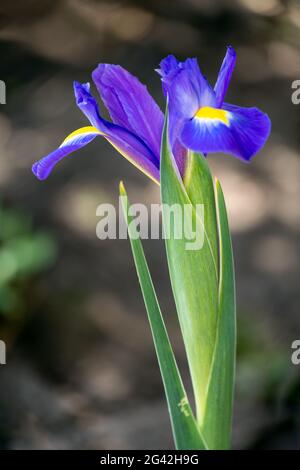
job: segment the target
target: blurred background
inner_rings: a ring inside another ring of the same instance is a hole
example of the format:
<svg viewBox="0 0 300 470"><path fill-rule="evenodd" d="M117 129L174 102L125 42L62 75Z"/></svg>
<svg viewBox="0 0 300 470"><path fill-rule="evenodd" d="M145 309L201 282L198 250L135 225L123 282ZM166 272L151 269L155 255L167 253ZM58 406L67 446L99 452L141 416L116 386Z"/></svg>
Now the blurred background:
<svg viewBox="0 0 300 470"><path fill-rule="evenodd" d="M128 241L101 241L96 238L96 207L103 202L117 203L119 179L124 180L132 202L159 202L159 189L123 159L103 140L99 139L61 163L48 180L41 184L31 173L31 163L55 148L70 131L88 124L74 102L72 80L87 81L99 61L120 64L145 82L160 106L164 106L159 77L153 70L165 55L173 52L179 59L194 55L213 84L228 43L236 47L238 59L227 100L235 104L259 107L270 115L273 125L272 135L264 150L248 165L224 155L211 155L208 162L223 184L232 229L237 278L238 360L233 442L236 449L277 449L300 448L300 367L291 364L291 343L300 337L299 300L300 161L299 144L300 106L291 104L292 82L300 77L300 3L295 0L141 0L135 1L65 0L0 0L0 25L1 78L7 86L6 105L0 105L0 338L7 343L7 364L0 366L0 447L6 449L165 449L173 447L164 394ZM144 245L163 310L188 389L189 379L168 277L162 241L147 241Z"/></svg>

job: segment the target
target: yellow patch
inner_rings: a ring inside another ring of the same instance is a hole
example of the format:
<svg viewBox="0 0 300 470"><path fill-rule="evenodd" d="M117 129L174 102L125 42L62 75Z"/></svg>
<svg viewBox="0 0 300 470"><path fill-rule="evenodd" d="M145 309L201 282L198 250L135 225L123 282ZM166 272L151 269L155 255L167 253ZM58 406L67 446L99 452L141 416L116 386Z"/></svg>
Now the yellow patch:
<svg viewBox="0 0 300 470"><path fill-rule="evenodd" d="M229 125L229 121L228 112L224 110L210 107L206 106L207 107L203 107L199 108L199 109L195 115L196 118L208 120L216 120L224 122L227 125Z"/></svg>
<svg viewBox="0 0 300 470"><path fill-rule="evenodd" d="M145 174L152 180L159 185L159 181L157 180L150 174L146 171L139 165L127 154L110 140L108 136L104 133L98 130L96 127L92 126L87 126L78 129L74 131L65 138L61 145L62 146L66 144L74 138L74 137L86 134L92 133L96 133L105 137L108 142L123 156L135 166Z"/></svg>
<svg viewBox="0 0 300 470"><path fill-rule="evenodd" d="M65 138L61 145L65 144L67 141L72 140L72 138L77 136L86 134L91 133L96 133L100 135L102 134L96 127L92 126L87 126L78 129L74 131Z"/></svg>

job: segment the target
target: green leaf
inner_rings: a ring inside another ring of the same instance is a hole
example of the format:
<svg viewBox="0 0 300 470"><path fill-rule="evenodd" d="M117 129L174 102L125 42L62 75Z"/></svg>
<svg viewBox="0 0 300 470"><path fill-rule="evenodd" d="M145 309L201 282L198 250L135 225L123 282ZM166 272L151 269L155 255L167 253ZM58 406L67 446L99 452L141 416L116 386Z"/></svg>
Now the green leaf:
<svg viewBox="0 0 300 470"><path fill-rule="evenodd" d="M210 448L221 449L227 449L230 444L235 368L236 340L235 286L234 279L234 270L231 240L224 198L220 183L216 180L216 199L219 235L220 273L219 292L219 313L216 343L208 390L204 422L201 429L205 437Z"/></svg>
<svg viewBox="0 0 300 470"><path fill-rule="evenodd" d="M216 230L217 222L215 202L214 185L212 176L206 159L203 155L190 151L187 153L187 159L183 181L187 193L190 200L193 205L200 204L204 204L204 223L206 232L215 266L217 272L219 268L218 265L219 252L218 241L218 231Z"/></svg>
<svg viewBox="0 0 300 470"><path fill-rule="evenodd" d="M177 170L168 142L167 117L164 130L161 155L161 196L163 204L163 224L166 235L166 245L171 282L186 351L191 375L196 406L198 424L202 425L206 408L207 390L211 373L211 367L215 346L218 317L218 269L216 239L217 235L211 236L213 230L217 231L216 224L214 191L208 189L210 177L208 168L203 164L199 169L206 181L202 192L195 193L196 184L201 185L201 181L193 171L186 177L185 186ZM176 232L176 224L173 219L169 217L168 209L175 204L192 208L192 227L184 222L185 230L181 238L175 236ZM204 243L199 249L191 250L187 248L192 229L196 226L204 235ZM204 213L204 220L198 214L195 206L192 202L192 193L200 203L205 202ZM191 161L193 168L198 165Z"/></svg>
<svg viewBox="0 0 300 470"><path fill-rule="evenodd" d="M147 312L163 382L165 390L176 448L181 450L192 449L206 449L207 447L202 437L190 406L178 369L162 316L141 243L133 220L128 213L128 199L122 182L120 185L120 193L125 217L128 227L128 231L135 264Z"/></svg>
<svg viewBox="0 0 300 470"><path fill-rule="evenodd" d="M217 181L215 188L207 161L202 155L192 152L188 152L183 182L177 170L173 155L169 148L167 136L167 125L165 125L161 159L161 182L162 202L169 205L177 203L183 205L192 205L194 209L194 223L199 215L196 210L197 204L204 204L204 243L202 249L191 251L186 250L185 237L181 240L174 236L174 222L163 216L164 227L171 236L166 242L170 275L179 318L187 354L192 379L197 411L197 418L202 434L209 449L227 449L230 443L235 365L236 335L234 270L230 235L225 204L220 185Z"/></svg>

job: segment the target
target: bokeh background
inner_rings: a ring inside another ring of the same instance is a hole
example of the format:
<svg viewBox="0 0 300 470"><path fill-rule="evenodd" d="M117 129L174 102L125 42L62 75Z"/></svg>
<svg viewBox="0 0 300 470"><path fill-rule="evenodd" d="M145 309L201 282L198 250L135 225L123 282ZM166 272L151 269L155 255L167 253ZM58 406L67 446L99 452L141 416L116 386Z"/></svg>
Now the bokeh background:
<svg viewBox="0 0 300 470"><path fill-rule="evenodd" d="M62 163L43 184L31 175L31 163L56 147L69 132L86 124L85 118L75 106L72 88L72 80L87 81L98 61L120 64L145 81L157 101L164 107L159 77L153 70L165 54L174 53L179 57L196 56L210 81L214 82L227 45L232 44L237 49L238 59L227 100L244 106L258 106L270 115L273 125L272 135L264 150L248 165L224 155L211 155L208 161L224 186L232 231L236 266L239 339L236 398L233 440L234 448L245 449L300 448L300 367L291 364L291 342L300 338L299 301L300 160L299 147L300 106L292 105L292 81L300 78L300 3L295 0L141 0L134 1L60 0L0 0L0 77L7 85L7 104L0 106L0 338L7 342L7 364L0 366L0 447L7 449L167 449L173 446L163 390L128 241L101 241L96 238L96 207L102 202L117 203L118 181L123 178L132 202L159 202L158 188L118 155L106 142L99 139ZM168 277L162 241L147 241L144 245L173 343L188 387L189 379Z"/></svg>

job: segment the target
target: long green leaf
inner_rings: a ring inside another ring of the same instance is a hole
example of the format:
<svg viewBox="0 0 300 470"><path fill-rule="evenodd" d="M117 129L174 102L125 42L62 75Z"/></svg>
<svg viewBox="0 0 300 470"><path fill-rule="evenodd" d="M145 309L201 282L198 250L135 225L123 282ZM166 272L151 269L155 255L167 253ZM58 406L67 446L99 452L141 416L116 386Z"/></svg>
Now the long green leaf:
<svg viewBox="0 0 300 470"><path fill-rule="evenodd" d="M217 180L215 188L206 158L193 152L189 152L184 179L184 184L190 199L193 204L203 203L205 207L205 228L218 264L219 274L219 300L218 319L215 342L215 346L210 375L207 388L204 419L202 423L201 429L207 441L209 448L225 449L229 447L230 441L232 413L232 402L235 365L235 355L236 343L234 270L230 235L224 198L221 187ZM215 196L215 205L212 204L212 200Z"/></svg>
<svg viewBox="0 0 300 470"><path fill-rule="evenodd" d="M206 158L202 155L195 152L189 151L187 155L187 160L183 180L186 191L193 206L197 204L204 204L204 226L210 246L214 263L217 272L219 268L218 264L219 252L218 241L217 220L215 202L214 185L212 176Z"/></svg>
<svg viewBox="0 0 300 470"><path fill-rule="evenodd" d="M234 376L235 372L236 329L235 320L235 294L233 261L230 235L225 204L220 184L217 182L215 187L206 159L202 155L192 152L188 152L183 182L177 171L173 156L168 146L167 132L165 127L161 159L161 173L162 201L169 204L190 204L195 208L197 204L204 204L204 227L205 241L202 250L189 252L180 240L174 237L166 241L170 275L175 299L191 372L197 409L197 416L202 434L210 449L224 449L229 447L231 431ZM164 217L164 224L170 234L170 221ZM214 295L213 302L209 296Z"/></svg>
<svg viewBox="0 0 300 470"><path fill-rule="evenodd" d="M134 221L130 216L128 212L128 201L124 186L121 182L120 187L120 193L125 217L128 227L129 236L136 268L147 312L165 390L176 448L184 450L189 449L206 449L207 447L202 437L190 406L178 369L162 316L141 243L136 228Z"/></svg>
<svg viewBox="0 0 300 470"><path fill-rule="evenodd" d="M201 429L207 441L209 448L222 449L227 449L230 444L235 368L236 338L235 290L233 258L230 233L227 218L226 208L223 193L219 182L217 180L215 186L219 236L220 271L219 292L219 312L215 351L213 360L209 385L207 392L206 410L203 424Z"/></svg>
<svg viewBox="0 0 300 470"><path fill-rule="evenodd" d="M205 198L205 207L211 208L207 219L207 209L204 213L204 219L202 229L204 233L204 241L203 246L195 250L187 250L187 244L191 235L188 224L185 223L185 230L181 239L175 236L176 230L176 224L170 216L166 208L178 203L182 208L192 207L192 225L199 228L199 218L181 178L178 174L168 142L167 116L163 137L161 156L161 196L163 204L163 226L168 235L166 245L170 276L179 319L189 364L195 398L198 424L202 425L206 408L207 390L210 378L211 368L215 346L218 316L218 278L216 236L212 239L209 234L213 229L207 231L208 222L217 231L212 215L215 208L214 192L206 190L201 199ZM202 171L208 182L207 170L202 164ZM191 192L194 183L189 181ZM186 180L191 180L189 175ZM198 179L198 184L202 183Z"/></svg>

